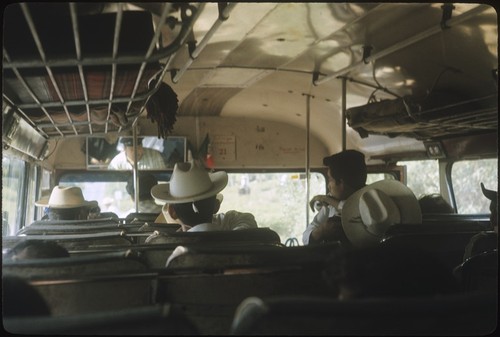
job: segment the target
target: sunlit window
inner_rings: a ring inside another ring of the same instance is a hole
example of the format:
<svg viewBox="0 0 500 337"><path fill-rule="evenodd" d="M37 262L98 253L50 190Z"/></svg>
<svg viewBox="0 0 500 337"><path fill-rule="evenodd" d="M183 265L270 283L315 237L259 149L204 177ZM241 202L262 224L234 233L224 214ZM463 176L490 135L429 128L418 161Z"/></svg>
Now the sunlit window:
<svg viewBox="0 0 500 337"><path fill-rule="evenodd" d="M249 212L254 215L259 227L269 227L280 235L281 242L285 243L288 238L295 238L301 243L302 234L308 224L312 219L314 215L311 210L307 210L308 205L305 174L301 173L261 173L243 174L229 173L229 181L227 186L222 192L224 199L219 212L225 212L229 210L235 210L243 212ZM319 173L311 173L309 199L318 194L326 194L326 184L324 176ZM309 211L309 220L306 218Z"/></svg>
<svg viewBox="0 0 500 337"><path fill-rule="evenodd" d="M8 236L15 235L20 226L21 218L20 218L22 207L22 193L19 192L24 190L25 162L19 159L4 157L2 159L2 236Z"/></svg>
<svg viewBox="0 0 500 337"><path fill-rule="evenodd" d="M439 164L437 160L421 160L417 161L404 161L398 162L398 165L406 166L406 175L407 185L413 192L417 198L430 194L440 193L439 172Z"/></svg>
<svg viewBox="0 0 500 337"><path fill-rule="evenodd" d="M490 202L487 198L483 196L480 185L481 181L487 189L498 191L498 159L484 159L482 160L472 160L456 162L453 165L451 174L453 187L457 205L458 213L469 214L475 214L479 213L490 214L489 208Z"/></svg>

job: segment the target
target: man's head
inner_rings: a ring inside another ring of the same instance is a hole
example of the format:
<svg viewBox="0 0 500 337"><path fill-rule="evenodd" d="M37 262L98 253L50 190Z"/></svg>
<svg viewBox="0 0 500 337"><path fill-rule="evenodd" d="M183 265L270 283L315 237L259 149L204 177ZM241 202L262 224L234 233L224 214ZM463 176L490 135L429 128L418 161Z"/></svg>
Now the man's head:
<svg viewBox="0 0 500 337"><path fill-rule="evenodd" d="M63 187L59 186L55 186L50 195L51 196L45 196L35 202L35 206L48 207L48 215L50 220L84 220L88 218L89 214L92 210L98 210L98 203L95 201L88 201L84 199L82 191L78 186L69 186Z"/></svg>
<svg viewBox="0 0 500 337"><path fill-rule="evenodd" d="M210 173L198 162L185 162L181 163L176 163L169 183L155 185L151 190L151 195L155 198L156 202L169 205L168 210L170 214L174 219L179 218L186 225L193 226L202 223L211 222L212 216L216 210L217 194L224 189L228 181L227 173L222 171L218 172Z"/></svg>
<svg viewBox="0 0 500 337"><path fill-rule="evenodd" d="M69 257L69 253L66 249L55 242L51 241L37 240L26 240L20 242L9 250L8 257L14 260L34 259L45 258L54 258Z"/></svg>
<svg viewBox="0 0 500 337"><path fill-rule="evenodd" d="M329 181L328 186L329 192L335 199L344 200L357 190L365 186L367 176L367 172L364 154L355 150L346 150L323 159L323 164L328 167L328 173Z"/></svg>
<svg viewBox="0 0 500 337"><path fill-rule="evenodd" d="M126 154L127 159L130 163L134 163L134 155L133 138L125 137L120 140L120 142L124 145L124 149ZM137 151L137 160L139 161L142 157L144 153L143 145L142 144L143 138L138 138L136 147Z"/></svg>

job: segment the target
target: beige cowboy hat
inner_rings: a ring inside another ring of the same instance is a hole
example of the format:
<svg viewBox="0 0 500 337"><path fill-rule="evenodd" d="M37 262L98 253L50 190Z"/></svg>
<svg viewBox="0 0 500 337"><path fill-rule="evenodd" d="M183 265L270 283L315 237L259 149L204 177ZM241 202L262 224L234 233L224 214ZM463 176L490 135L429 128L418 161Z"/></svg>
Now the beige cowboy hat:
<svg viewBox="0 0 500 337"><path fill-rule="evenodd" d="M84 199L82 191L80 187L72 186L65 187L55 186L50 195L43 196L42 198L35 202L36 206L44 207L57 208L74 208L78 207L87 206L93 207L98 205L97 201L88 201Z"/></svg>
<svg viewBox="0 0 500 337"><path fill-rule="evenodd" d="M164 203L172 204L198 201L218 194L227 185L228 181L227 173L222 171L213 173L208 173L206 169L196 162L183 162L181 163L176 163L174 167L170 182L156 185L151 190L151 194L157 203L166 204Z"/></svg>
<svg viewBox="0 0 500 337"><path fill-rule="evenodd" d="M342 226L347 237L352 244L357 247L366 247L376 245L382 238L388 228L393 225L398 224L418 224L422 223L422 216L419 203L413 192L406 186L400 182L395 180L382 180L369 185L357 191L347 199L342 209Z"/></svg>

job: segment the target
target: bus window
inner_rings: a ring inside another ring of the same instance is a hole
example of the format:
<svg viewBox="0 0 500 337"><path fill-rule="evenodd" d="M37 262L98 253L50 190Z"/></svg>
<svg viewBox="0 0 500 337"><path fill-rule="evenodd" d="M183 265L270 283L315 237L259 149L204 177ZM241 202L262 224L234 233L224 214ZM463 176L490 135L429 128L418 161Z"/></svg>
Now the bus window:
<svg viewBox="0 0 500 337"><path fill-rule="evenodd" d="M417 198L430 194L440 193L439 180L439 166L438 162L435 158L434 160L403 161L398 162L398 165L406 165L406 184L414 193Z"/></svg>
<svg viewBox="0 0 500 337"><path fill-rule="evenodd" d="M458 212L464 214L472 214L479 213L490 214L489 208L490 202L487 198L483 196L480 185L481 181L487 189L496 190L498 187L498 163L497 159L484 159L480 160L468 160L455 162L452 167L451 176Z"/></svg>
<svg viewBox="0 0 500 337"><path fill-rule="evenodd" d="M7 157L3 157L2 160L2 236L15 235L16 231L19 229L21 221L22 199L23 194L19 191L25 191L24 180L25 182L25 168L26 164L23 160Z"/></svg>
<svg viewBox="0 0 500 337"><path fill-rule="evenodd" d="M289 238L297 238L301 243L302 234L308 223L307 214L306 185L305 174L301 173L228 173L229 178L227 187L222 191L224 198L219 212L225 212L231 210L253 213L259 227L268 227L280 234L281 242L285 242ZM310 198L317 194L326 194L326 182L324 176L320 173L312 172L310 180ZM314 215L310 214L309 222Z"/></svg>
<svg viewBox="0 0 500 337"><path fill-rule="evenodd" d="M394 180L396 179L394 175L387 173L368 173L367 176L366 184L368 185L373 183L377 181L384 180Z"/></svg>

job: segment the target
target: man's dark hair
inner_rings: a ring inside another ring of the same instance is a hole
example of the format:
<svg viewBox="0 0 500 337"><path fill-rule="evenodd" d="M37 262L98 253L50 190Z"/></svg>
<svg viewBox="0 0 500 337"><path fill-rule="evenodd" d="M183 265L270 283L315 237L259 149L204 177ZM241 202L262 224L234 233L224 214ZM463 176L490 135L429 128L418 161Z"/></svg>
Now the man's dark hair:
<svg viewBox="0 0 500 337"><path fill-rule="evenodd" d="M419 200L419 202L422 213L439 214L451 214L456 212L451 205L439 194L431 194L422 196Z"/></svg>
<svg viewBox="0 0 500 337"><path fill-rule="evenodd" d="M148 199L153 199L151 192L152 187L158 184L158 181L154 175L150 173L144 172L139 172L139 201L150 200ZM129 195L134 199L135 195L134 182L133 175L130 175L127 181L126 189Z"/></svg>
<svg viewBox="0 0 500 337"><path fill-rule="evenodd" d="M359 189L365 186L367 177L367 171L364 154L355 150L346 150L323 159L323 164L329 167L331 174L338 184L341 179L345 182L344 183L355 189Z"/></svg>
<svg viewBox="0 0 500 337"><path fill-rule="evenodd" d="M84 207L68 208L56 208L48 207L48 216L49 220L76 220L87 219L88 211L91 210L87 207L83 206Z"/></svg>
<svg viewBox="0 0 500 337"><path fill-rule="evenodd" d="M120 139L120 143L124 145L124 146L131 147L133 146L133 138L131 137L123 137ZM138 137L137 140L137 145L142 146L144 137Z"/></svg>
<svg viewBox="0 0 500 337"><path fill-rule="evenodd" d="M7 256L13 259L26 259L49 258L56 258L69 257L70 255L66 249L55 242L51 241L39 240L26 240L18 243L9 251Z"/></svg>
<svg viewBox="0 0 500 337"><path fill-rule="evenodd" d="M190 226L194 226L203 223L211 223L214 212L216 200L216 196L211 196L211 197L201 200L193 202L175 204L171 204L180 220L185 224ZM195 208L199 211L195 212L194 208Z"/></svg>

